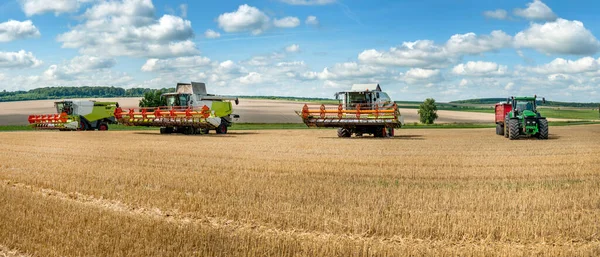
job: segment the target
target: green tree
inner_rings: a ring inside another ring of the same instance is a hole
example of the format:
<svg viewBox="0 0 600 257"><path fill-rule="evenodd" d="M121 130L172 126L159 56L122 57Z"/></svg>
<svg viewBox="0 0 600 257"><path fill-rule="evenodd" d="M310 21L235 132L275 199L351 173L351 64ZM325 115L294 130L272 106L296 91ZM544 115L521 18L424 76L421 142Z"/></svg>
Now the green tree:
<svg viewBox="0 0 600 257"><path fill-rule="evenodd" d="M151 107L166 106L166 100L160 96L163 94L162 90L150 90L152 91L145 92L143 97L139 102L139 106L142 107Z"/></svg>
<svg viewBox="0 0 600 257"><path fill-rule="evenodd" d="M427 98L419 107L418 113L420 116L420 122L426 124L433 124L436 119L438 118L437 111L437 107L433 98Z"/></svg>

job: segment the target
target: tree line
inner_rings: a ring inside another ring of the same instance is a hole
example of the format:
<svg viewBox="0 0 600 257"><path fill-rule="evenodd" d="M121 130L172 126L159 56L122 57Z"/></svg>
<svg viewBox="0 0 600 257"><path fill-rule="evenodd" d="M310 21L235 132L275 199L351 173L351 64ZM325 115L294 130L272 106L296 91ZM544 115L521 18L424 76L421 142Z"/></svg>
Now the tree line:
<svg viewBox="0 0 600 257"><path fill-rule="evenodd" d="M74 87L62 87L52 87L38 88L26 91L16 91L8 92L5 90L0 93L0 102L34 100L56 99L73 98L93 98L124 97L141 97L148 93L153 93L157 91L161 91L161 93L174 92L176 88L149 89L151 88L134 88L126 89L118 87L92 87L88 86Z"/></svg>

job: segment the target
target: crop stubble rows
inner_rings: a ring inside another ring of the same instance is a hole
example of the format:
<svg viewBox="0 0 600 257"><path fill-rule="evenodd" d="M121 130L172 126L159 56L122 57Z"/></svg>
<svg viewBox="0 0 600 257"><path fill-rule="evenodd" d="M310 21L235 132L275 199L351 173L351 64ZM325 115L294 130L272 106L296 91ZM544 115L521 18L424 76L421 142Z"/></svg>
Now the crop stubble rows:
<svg viewBox="0 0 600 257"><path fill-rule="evenodd" d="M445 253L450 254L510 254L551 253L559 255L600 254L600 147L600 126L553 127L550 141L529 140L511 141L495 135L491 129L434 130L401 130L391 139L338 139L331 130L247 131L221 136L162 136L152 132L0 133L0 166L0 245L26 253L41 255L141 255L195 254L202 255L347 255L388 255Z"/></svg>

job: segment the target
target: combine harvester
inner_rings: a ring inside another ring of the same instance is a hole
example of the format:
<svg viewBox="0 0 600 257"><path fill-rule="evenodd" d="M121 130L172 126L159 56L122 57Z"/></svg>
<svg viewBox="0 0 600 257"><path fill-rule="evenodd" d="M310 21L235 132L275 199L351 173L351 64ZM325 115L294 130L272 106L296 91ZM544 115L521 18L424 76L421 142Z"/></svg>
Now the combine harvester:
<svg viewBox="0 0 600 257"><path fill-rule="evenodd" d="M495 109L496 135L503 135L511 140L517 139L523 135L531 137L534 136L540 139L548 139L549 130L548 126L548 122L546 118L541 116L536 107L536 100L537 96L532 97L512 97L508 99L506 103L499 103L495 105ZM545 104L545 97L541 99Z"/></svg>
<svg viewBox="0 0 600 257"><path fill-rule="evenodd" d="M66 100L54 103L57 110L57 114L38 115L31 115L27 118L30 125L37 129L52 129L64 131L75 130L99 130L103 131L108 130L108 124L115 123L114 111L118 108L118 102L98 102L91 100Z"/></svg>
<svg viewBox="0 0 600 257"><path fill-rule="evenodd" d="M144 108L134 108L126 110L118 107L115 111L115 116L119 123L130 126L160 127L160 134L182 133L185 134L207 134L211 130L215 129L217 134L226 134L234 119L239 118L239 115L232 114L232 105L230 101L235 101L236 105L239 103L238 98L207 94L205 83L190 82L192 83L178 83L176 89L176 93L168 93L161 95L166 99L167 106Z"/></svg>
<svg viewBox="0 0 600 257"><path fill-rule="evenodd" d="M351 91L338 92L334 96L340 101L339 105L330 107L323 104L315 108L310 108L306 103L300 112L296 112L303 120L308 127L338 127L337 133L338 137L350 137L354 134L359 137L365 134L371 134L375 137L379 137L394 136L394 128L400 128L404 123L403 118L400 113L397 106L385 92L382 92L379 84L353 84Z"/></svg>

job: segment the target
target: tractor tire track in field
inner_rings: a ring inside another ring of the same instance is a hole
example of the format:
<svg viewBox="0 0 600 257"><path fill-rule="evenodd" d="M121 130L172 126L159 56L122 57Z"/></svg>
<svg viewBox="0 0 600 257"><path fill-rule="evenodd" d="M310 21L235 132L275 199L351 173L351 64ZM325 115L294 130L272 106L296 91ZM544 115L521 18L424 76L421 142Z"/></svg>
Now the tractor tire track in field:
<svg viewBox="0 0 600 257"><path fill-rule="evenodd" d="M534 242L528 243L508 241L485 241L465 239L461 241L445 240L434 240L414 238L405 238L400 236L388 237L379 237L366 234L357 235L349 234L336 234L312 231L293 230L283 230L254 223L247 223L215 217L198 218L191 214L181 213L175 210L162 210L150 207L136 207L114 200L99 198L77 192L66 193L51 189L34 186L9 180L0 180L0 186L17 190L25 190L44 197L50 197L64 201L68 201L96 208L138 217L148 218L176 225L197 225L201 227L207 227L211 229L228 231L233 234L245 234L265 238L291 238L322 243L343 241L361 244L394 248L402 248L408 246L428 246L433 248L453 245L458 247L470 245L484 249L490 247L506 247L528 251L538 251L548 246L561 247L561 246L580 247L595 249L600 249L600 239L594 235L590 236L590 241L584 242L574 242L570 240L562 242L553 242L549 245L545 242ZM30 256L0 245L0 257L9 256Z"/></svg>

